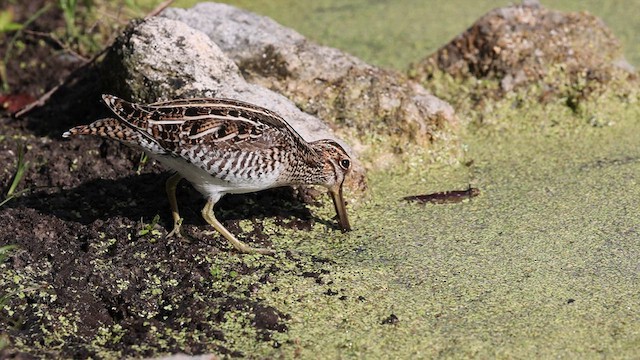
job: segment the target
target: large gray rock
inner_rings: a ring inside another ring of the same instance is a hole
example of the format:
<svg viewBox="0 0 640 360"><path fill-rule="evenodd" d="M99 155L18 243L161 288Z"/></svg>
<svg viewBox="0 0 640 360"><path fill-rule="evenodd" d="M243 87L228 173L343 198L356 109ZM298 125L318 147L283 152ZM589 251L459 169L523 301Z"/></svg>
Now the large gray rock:
<svg viewBox="0 0 640 360"><path fill-rule="evenodd" d="M287 96L305 111L318 116L331 124L338 132L354 140L358 139L366 144L373 138L385 137L384 146L399 152L411 143L430 148L457 149L455 130L457 121L453 108L401 74L372 66L339 50L315 44L291 29L282 26L269 18L224 4L212 3L200 3L190 9L168 8L161 16L181 21L207 34L239 67L248 81L265 86Z"/></svg>
<svg viewBox="0 0 640 360"><path fill-rule="evenodd" d="M106 81L113 85L121 96L129 96L133 101L148 102L180 98L209 97L228 98L242 100L274 110L288 121L303 137L309 141L325 138L335 138L329 127L317 118L301 111L286 97L257 85L246 82L234 62L230 59L204 34L178 21L155 17L129 27L113 46L105 61L104 69L110 74L111 81Z"/></svg>
<svg viewBox="0 0 640 360"><path fill-rule="evenodd" d="M494 80L499 83L499 97L515 89L528 87L534 84L544 90L540 100L556 98L584 98L613 81L635 77L633 68L624 60L620 43L600 19L585 12L568 13L546 9L535 0L528 0L519 5L512 5L490 11L475 22L471 27L434 53L414 66L412 72L418 81L429 81L439 70L458 78L470 78Z"/></svg>
<svg viewBox="0 0 640 360"><path fill-rule="evenodd" d="M203 33L179 21L156 17L137 23L131 24L117 40L108 53L101 67L105 78L104 83L111 87L114 93L134 101L147 102L181 98L207 97L231 98L249 102L272 110L279 114L308 141L329 138L334 139L344 145L354 159L354 167L347 185L355 189L365 188L364 171L353 151L343 140L338 138L329 127L316 117L302 111L287 98L262 86L246 82L234 62L230 59Z"/></svg>

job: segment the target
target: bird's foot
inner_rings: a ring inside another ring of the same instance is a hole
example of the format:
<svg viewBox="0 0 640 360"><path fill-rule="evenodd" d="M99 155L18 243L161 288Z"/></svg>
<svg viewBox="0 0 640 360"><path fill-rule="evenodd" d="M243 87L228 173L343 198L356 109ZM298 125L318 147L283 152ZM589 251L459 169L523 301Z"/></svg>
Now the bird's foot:
<svg viewBox="0 0 640 360"><path fill-rule="evenodd" d="M178 218L178 219L174 221L174 225L172 231L167 234L167 238L173 237L174 236L178 238L182 238L183 236L181 231L181 227L183 219L182 218Z"/></svg>

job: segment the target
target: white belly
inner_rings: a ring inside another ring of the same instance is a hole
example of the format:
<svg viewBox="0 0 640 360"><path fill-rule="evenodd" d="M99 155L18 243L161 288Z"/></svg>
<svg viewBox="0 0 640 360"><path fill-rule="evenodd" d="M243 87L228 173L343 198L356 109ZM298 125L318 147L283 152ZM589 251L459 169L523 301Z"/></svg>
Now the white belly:
<svg viewBox="0 0 640 360"><path fill-rule="evenodd" d="M254 192L270 188L281 186L277 181L280 174L280 169L258 177L243 177L230 175L224 180L213 176L198 166L199 164L188 163L184 159L167 156L161 156L149 154L151 157L156 159L165 166L178 172L186 179L201 193L206 197L220 197L227 193L243 193Z"/></svg>

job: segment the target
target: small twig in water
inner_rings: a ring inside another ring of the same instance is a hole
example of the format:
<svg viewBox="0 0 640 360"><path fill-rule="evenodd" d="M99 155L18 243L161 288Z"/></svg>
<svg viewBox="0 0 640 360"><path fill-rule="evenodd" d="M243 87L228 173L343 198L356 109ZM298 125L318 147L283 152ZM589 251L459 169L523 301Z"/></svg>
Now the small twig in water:
<svg viewBox="0 0 640 360"><path fill-rule="evenodd" d="M404 200L417 202L421 204L430 203L442 204L449 203L457 203L462 201L480 195L480 190L476 188L470 187L466 190L460 190L440 192L428 194L420 195L408 196L403 198Z"/></svg>

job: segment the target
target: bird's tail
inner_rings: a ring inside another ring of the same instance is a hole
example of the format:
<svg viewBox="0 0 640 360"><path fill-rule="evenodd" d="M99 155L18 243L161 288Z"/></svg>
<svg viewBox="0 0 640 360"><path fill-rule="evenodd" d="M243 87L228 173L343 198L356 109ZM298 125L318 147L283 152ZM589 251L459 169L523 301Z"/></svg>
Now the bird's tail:
<svg viewBox="0 0 640 360"><path fill-rule="evenodd" d="M104 118L87 125L76 126L63 133L62 137L67 138L79 135L89 135L102 137L119 141L134 148L148 151L154 154L163 154L167 152L157 141L146 134L140 132L119 120L112 118Z"/></svg>
<svg viewBox="0 0 640 360"><path fill-rule="evenodd" d="M128 127L124 126L121 122L113 118L105 118L96 121L88 125L75 126L61 135L65 138L80 135L90 135L113 139L127 143L135 142L140 135Z"/></svg>

